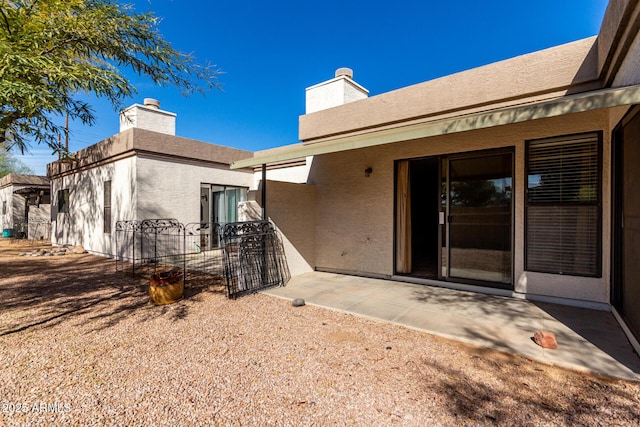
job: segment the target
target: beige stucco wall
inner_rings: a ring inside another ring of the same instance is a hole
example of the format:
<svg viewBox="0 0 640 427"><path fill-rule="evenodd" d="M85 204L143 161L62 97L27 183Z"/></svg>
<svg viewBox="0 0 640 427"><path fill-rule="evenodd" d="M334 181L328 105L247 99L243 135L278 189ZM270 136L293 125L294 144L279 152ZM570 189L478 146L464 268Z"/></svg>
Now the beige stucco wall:
<svg viewBox="0 0 640 427"><path fill-rule="evenodd" d="M115 225L118 220L136 219L136 157L129 157L120 160L63 177L52 179L52 205L51 209L52 223L51 237L53 245L82 245L87 250L93 253L109 256L115 254ZM108 234L104 233L104 202L103 198L104 181L111 180L112 193L111 224L112 232ZM59 190L69 188L69 213L59 213L57 195Z"/></svg>
<svg viewBox="0 0 640 427"><path fill-rule="evenodd" d="M316 187L312 185L273 181L267 181L267 216L275 225L282 236L288 265L292 276L312 271L315 264L315 243L317 205L316 192ZM260 201L260 192L255 195Z"/></svg>
<svg viewBox="0 0 640 427"><path fill-rule="evenodd" d="M617 73L613 83L613 87L622 86L640 84L640 33L637 33L624 59Z"/></svg>
<svg viewBox="0 0 640 427"><path fill-rule="evenodd" d="M634 63L637 71L637 59L638 47L637 43L638 29L640 22L640 0L613 0L608 3L598 36L597 48L598 52L598 72L601 79L606 85L619 86L627 85L629 81L633 80L637 81L632 74Z"/></svg>
<svg viewBox="0 0 640 427"><path fill-rule="evenodd" d="M378 127L393 123L424 120L477 111L544 99L550 97L598 88L596 36L469 70L382 94L333 108L301 116L299 120L299 139L306 142L331 135Z"/></svg>
<svg viewBox="0 0 640 427"><path fill-rule="evenodd" d="M605 165L603 176L603 233L602 278L587 278L533 273L524 271L524 230L525 140L597 130L604 131L604 146L603 163L608 166L610 141L610 118L607 111L601 110L524 123L405 142L314 157L309 183L315 184L317 202L315 267L391 276L393 272L394 188L394 160L504 147L515 147L514 187L515 191L515 220L514 277L515 291L523 293L606 303L609 299L610 255L610 230L610 169ZM371 176L365 177L364 170L368 167L374 168Z"/></svg>

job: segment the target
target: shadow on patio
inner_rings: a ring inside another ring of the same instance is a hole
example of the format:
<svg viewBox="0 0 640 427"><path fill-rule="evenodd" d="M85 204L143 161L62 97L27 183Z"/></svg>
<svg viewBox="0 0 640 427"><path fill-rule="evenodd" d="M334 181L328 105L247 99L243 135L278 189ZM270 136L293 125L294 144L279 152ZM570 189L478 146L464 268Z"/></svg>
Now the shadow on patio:
<svg viewBox="0 0 640 427"><path fill-rule="evenodd" d="M327 273L313 272L293 278L286 287L269 290L264 293L286 298L304 298L307 303L348 312L421 330L437 335L483 347L491 348L559 366L621 378L640 380L640 360L611 313L607 312L529 301L515 298L495 296L423 285ZM537 330L547 330L555 333L560 347L555 350L543 349L533 342L532 337Z"/></svg>

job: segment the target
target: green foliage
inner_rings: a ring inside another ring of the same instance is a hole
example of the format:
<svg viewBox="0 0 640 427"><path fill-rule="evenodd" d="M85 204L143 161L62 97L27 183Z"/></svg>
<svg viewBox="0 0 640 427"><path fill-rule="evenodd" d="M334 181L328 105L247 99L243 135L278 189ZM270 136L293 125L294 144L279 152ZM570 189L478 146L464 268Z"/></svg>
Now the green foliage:
<svg viewBox="0 0 640 427"><path fill-rule="evenodd" d="M0 144L0 178L1 178L11 173L24 174L33 174L32 170L17 159Z"/></svg>
<svg viewBox="0 0 640 427"><path fill-rule="evenodd" d="M211 65L204 66L197 63L191 55L175 50L157 30L158 18L151 13L137 14L131 6L108 0L3 0L0 4L0 142L4 141L9 149L14 147L24 152L28 138L48 145L56 152L58 135L65 133L60 118L66 116L91 125L95 119L90 105L77 99L78 94L89 94L108 99L117 111L123 107L122 100L137 93L136 88L124 77L123 70L129 69L161 86L176 85L186 96L195 92L203 93L217 87L216 77L220 72Z"/></svg>

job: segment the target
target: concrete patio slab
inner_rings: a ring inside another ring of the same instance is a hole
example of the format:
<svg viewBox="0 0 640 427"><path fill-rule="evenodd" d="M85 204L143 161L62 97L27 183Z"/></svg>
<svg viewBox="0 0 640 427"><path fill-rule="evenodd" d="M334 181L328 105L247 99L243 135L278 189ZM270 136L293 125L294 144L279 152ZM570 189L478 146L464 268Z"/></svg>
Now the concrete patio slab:
<svg viewBox="0 0 640 427"><path fill-rule="evenodd" d="M351 313L420 330L440 336L484 347L492 348L559 366L621 378L640 381L640 358L634 351L612 313L607 312L518 299L395 281L319 272L312 272L292 278L286 287L264 290L265 294L289 299L302 298L309 304ZM560 347L554 350L543 349L533 342L532 337L537 330L547 330L555 333Z"/></svg>

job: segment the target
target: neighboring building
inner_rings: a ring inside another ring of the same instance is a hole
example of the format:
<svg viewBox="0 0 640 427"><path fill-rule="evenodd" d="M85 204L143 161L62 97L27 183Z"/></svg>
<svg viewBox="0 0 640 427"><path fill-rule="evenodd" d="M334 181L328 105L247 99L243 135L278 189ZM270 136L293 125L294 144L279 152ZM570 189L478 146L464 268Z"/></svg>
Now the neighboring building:
<svg viewBox="0 0 640 427"><path fill-rule="evenodd" d="M81 245L91 253L109 256L115 255L115 228L116 221L173 218L184 224L195 223L224 223L238 220L238 205L247 200L247 192L254 184L254 169L230 170L229 163L251 156L250 152L175 136L175 114L159 109L159 103L152 99L145 99L145 105L136 104L126 109L121 116L119 133L103 141L74 153L71 158L49 164L47 174L51 179L53 201L52 212L52 244L57 245L67 244ZM200 231L210 236L202 239L210 245L215 244L215 236L211 237L211 227Z"/></svg>
<svg viewBox="0 0 640 427"><path fill-rule="evenodd" d="M18 238L43 239L49 239L50 203L50 185L47 177L12 173L0 178L0 228L5 236L10 236Z"/></svg>
<svg viewBox="0 0 640 427"><path fill-rule="evenodd" d="M640 337L640 266L640 203L636 193L640 183L640 1L614 0L609 4L598 36L536 52L371 97L363 87L354 82L348 69L340 69L334 79L307 89L307 113L299 118L300 144L255 153L254 158L235 162L231 168L257 167L313 156L305 184L266 182L266 212L285 235L291 271L318 270L386 278L611 310L636 337Z"/></svg>

